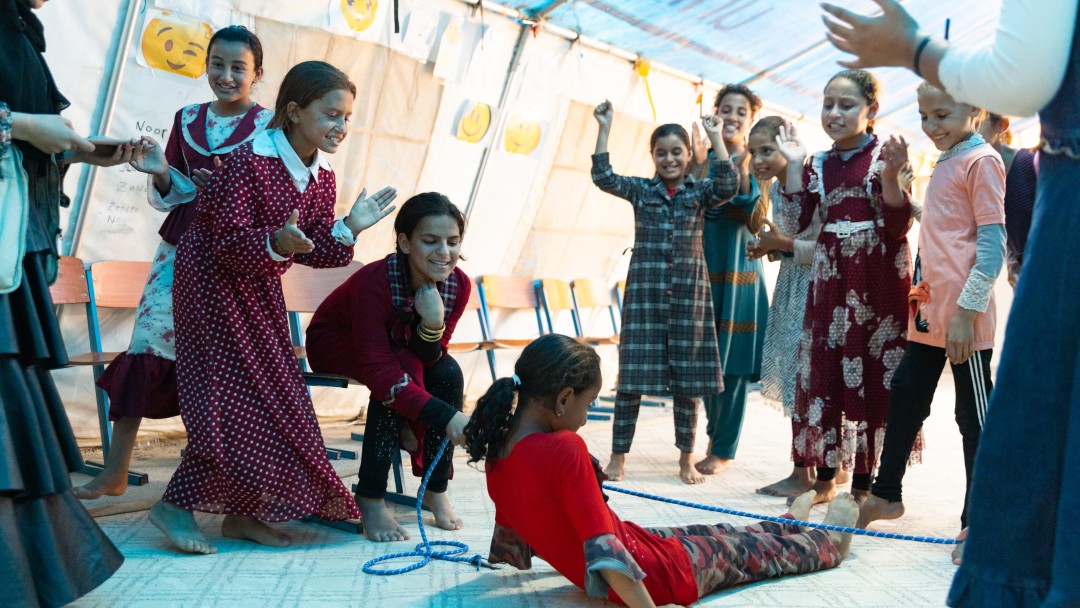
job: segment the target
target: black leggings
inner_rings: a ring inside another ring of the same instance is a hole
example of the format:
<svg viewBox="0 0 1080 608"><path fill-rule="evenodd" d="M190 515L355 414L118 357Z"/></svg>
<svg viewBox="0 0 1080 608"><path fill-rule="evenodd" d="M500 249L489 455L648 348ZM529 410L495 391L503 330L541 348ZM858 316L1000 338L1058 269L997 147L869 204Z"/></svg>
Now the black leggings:
<svg viewBox="0 0 1080 608"><path fill-rule="evenodd" d="M394 451L399 449L400 434L406 425L407 419L399 413L387 407L379 400L372 398L369 402L357 487L355 493L359 497L377 499L382 498L385 494ZM424 372L424 387L431 395L448 403L461 412L463 405L463 374L457 362L447 354ZM453 444L449 444L441 459L436 463L427 488L429 492L441 493L447 490L453 454ZM446 435L445 428L436 428L429 426L424 436L423 462L429 467Z"/></svg>

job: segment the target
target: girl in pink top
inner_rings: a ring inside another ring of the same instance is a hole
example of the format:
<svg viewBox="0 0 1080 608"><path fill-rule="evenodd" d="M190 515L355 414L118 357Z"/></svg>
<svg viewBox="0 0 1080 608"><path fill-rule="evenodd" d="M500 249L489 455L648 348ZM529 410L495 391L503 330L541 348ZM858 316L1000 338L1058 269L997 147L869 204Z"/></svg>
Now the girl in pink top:
<svg viewBox="0 0 1080 608"><path fill-rule="evenodd" d="M995 328L993 284L1002 267L1005 248L1004 210L1005 168L1000 156L976 131L983 110L957 101L941 90L925 82L918 88L918 101L923 130L941 152L927 189L913 283L907 349L893 377L887 428L879 472L860 517L861 527L876 519L895 519L904 513L900 487L916 436L930 412L930 405L946 360L951 364L956 392L956 420L962 436L968 489L992 384L990 366ZM967 526L967 491L960 525Z"/></svg>

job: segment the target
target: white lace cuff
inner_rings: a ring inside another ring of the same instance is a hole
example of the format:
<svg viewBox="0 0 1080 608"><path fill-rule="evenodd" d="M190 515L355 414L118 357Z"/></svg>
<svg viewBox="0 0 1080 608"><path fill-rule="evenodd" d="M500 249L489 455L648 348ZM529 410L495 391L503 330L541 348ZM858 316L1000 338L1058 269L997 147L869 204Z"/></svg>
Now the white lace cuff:
<svg viewBox="0 0 1080 608"><path fill-rule="evenodd" d="M169 212L180 205L192 202L196 198L197 189L193 182L185 175L171 166L169 170L171 182L170 189L163 197L158 191L153 182L153 175L148 175L147 195L149 205L156 210L164 212Z"/></svg>
<svg viewBox="0 0 1080 608"><path fill-rule="evenodd" d="M985 312L989 304L993 287L993 278L973 268L956 303L962 308L978 312Z"/></svg>
<svg viewBox="0 0 1080 608"><path fill-rule="evenodd" d="M335 222L332 227L331 234L338 243L350 247L355 246L356 240L351 230L344 224L344 217Z"/></svg>

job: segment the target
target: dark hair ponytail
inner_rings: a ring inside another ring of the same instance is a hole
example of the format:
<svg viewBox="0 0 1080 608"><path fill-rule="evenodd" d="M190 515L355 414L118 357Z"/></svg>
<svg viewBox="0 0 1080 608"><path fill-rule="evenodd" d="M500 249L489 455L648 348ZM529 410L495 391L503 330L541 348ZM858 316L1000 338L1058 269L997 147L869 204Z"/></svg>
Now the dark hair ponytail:
<svg viewBox="0 0 1080 608"><path fill-rule="evenodd" d="M494 382L484 395L479 399L469 421L465 427L466 449L469 455L469 462L476 462L486 457L497 458L512 429L516 411L514 407L515 397L515 381L510 378L500 378Z"/></svg>
<svg viewBox="0 0 1080 608"><path fill-rule="evenodd" d="M487 458L489 463L502 457L506 442L516 427L516 418L523 405L546 407L554 410L557 396L564 388L572 388L576 394L599 384L601 380L600 359L594 349L568 336L557 334L546 334L531 342L524 350L515 365L516 378L498 378L479 400L464 430L470 463Z"/></svg>

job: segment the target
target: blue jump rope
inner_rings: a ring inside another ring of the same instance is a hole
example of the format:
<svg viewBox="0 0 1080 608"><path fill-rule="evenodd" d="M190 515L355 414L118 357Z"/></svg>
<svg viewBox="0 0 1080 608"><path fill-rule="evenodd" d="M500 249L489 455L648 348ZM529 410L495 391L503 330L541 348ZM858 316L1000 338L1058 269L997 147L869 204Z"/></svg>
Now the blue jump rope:
<svg viewBox="0 0 1080 608"><path fill-rule="evenodd" d="M434 467L429 467L423 478L417 498L417 519L422 540L413 551L395 553L373 558L361 566L364 573L378 575L396 575L416 570L428 564L432 559L471 564L478 570L481 566L493 569L497 568L477 553L470 557L463 556L469 549L465 543L454 541L428 541L421 513L423 496ZM943 545L953 545L962 542L955 539L890 533L768 516L674 499L603 484L605 490L691 508L778 523L798 525L802 527L879 538L910 541ZM393 569L376 569L374 565L391 559L418 557L419 561L404 567ZM438 462L450 442L445 438L432 462ZM437 551L432 548L437 545L452 547L451 549Z"/></svg>

